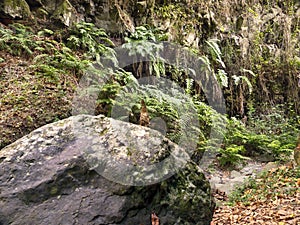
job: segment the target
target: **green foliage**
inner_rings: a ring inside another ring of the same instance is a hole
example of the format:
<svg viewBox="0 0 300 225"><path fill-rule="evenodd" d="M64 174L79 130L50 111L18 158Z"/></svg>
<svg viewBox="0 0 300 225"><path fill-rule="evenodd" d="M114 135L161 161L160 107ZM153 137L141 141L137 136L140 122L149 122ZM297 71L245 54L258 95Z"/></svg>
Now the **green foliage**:
<svg viewBox="0 0 300 225"><path fill-rule="evenodd" d="M236 76L238 75L232 75L233 81L234 79L234 84L237 86L242 84L245 83L248 87L250 93L252 93L253 89L253 85L252 84L246 75ZM256 76L253 72L253 71L245 69L240 70L244 73L248 73L254 77L256 77Z"/></svg>
<svg viewBox="0 0 300 225"><path fill-rule="evenodd" d="M97 83L93 84L90 88L92 92L98 89L99 93L97 103L97 108L96 113L102 113L109 115L116 116L112 109L117 108L121 110L125 110L128 114L119 115L117 112L117 119L126 120L126 119L130 113L137 114L139 113L140 107L139 103L142 97L145 97L145 90L141 88L136 79L131 72L128 72L121 68L118 68L118 62L115 56L114 50L101 44L101 42L105 42L106 36L103 30L97 29L92 25L84 23L77 25L71 33L71 38L68 39L69 46L75 49L78 48L82 49L87 52L88 58L96 58L97 66L92 72L102 80L106 80L103 84ZM159 76L165 73L164 65L157 56L158 51L162 48L162 44L154 43L155 40L159 40L164 37L159 31L148 29L145 27L137 27L135 33L131 34L131 36L125 38L126 42L122 47L129 50L129 55L137 55L150 57L151 62L141 62L133 63L134 71L135 76L139 76L140 69L143 63L148 64L148 74L154 74ZM101 62L99 62L100 56L106 60L110 60L110 65L114 65L114 68L103 68ZM136 116L131 116L131 122L137 122ZM96 41L100 39L100 44Z"/></svg>
<svg viewBox="0 0 300 225"><path fill-rule="evenodd" d="M34 64L29 67L38 74L46 77L54 81L58 82L58 74L71 73L75 75L87 67L89 61L82 59L73 52L70 48L66 47L64 43L55 40L55 32L48 29L45 29L36 33L38 34L33 33L31 29L21 24L12 24L9 29L0 28L0 49L8 52L13 55L26 55L33 58L33 62Z"/></svg>
<svg viewBox="0 0 300 225"><path fill-rule="evenodd" d="M276 159L281 160L286 160L293 150L295 148L297 136L299 132L300 124L298 120L300 118L296 116L293 118L287 118L284 114L284 112L279 106L273 109L274 111L264 115L257 115L256 116L254 112L250 117L248 122L248 126L253 133L257 133L261 136L267 137L267 141L260 145L263 150L268 149L273 154Z"/></svg>
<svg viewBox="0 0 300 225"><path fill-rule="evenodd" d="M275 114L265 115L261 115L262 118L258 119L258 117L252 118L249 119L247 126L242 123L238 120L234 118L228 119L227 133L224 139L224 144L223 148L219 150L221 154L220 160L230 162L231 158L230 154L226 151L232 151L232 154L238 154L249 156L264 155L269 155L277 160L282 161L288 160L295 146L296 140L298 134L297 127L282 116L277 113ZM233 145L238 147L242 145L244 151L239 152L231 148ZM238 155L232 158L238 159Z"/></svg>
<svg viewBox="0 0 300 225"><path fill-rule="evenodd" d="M190 78L187 78L186 81L186 89L185 90L186 94L190 95L191 96L193 92L193 88L194 80Z"/></svg>
<svg viewBox="0 0 300 225"><path fill-rule="evenodd" d="M222 154L221 155L218 159L221 166L224 167L231 166L235 166L239 163L244 160L249 159L248 157L243 156L243 152L244 154L246 151L243 145L240 146L232 144L232 145L226 147L226 148L218 150L220 151L218 152Z"/></svg>
<svg viewBox="0 0 300 225"><path fill-rule="evenodd" d="M185 93L178 95L175 101L170 95L163 93L152 87L143 87L139 86L135 87L135 95L128 91L126 97L123 95L122 99L127 99L127 102L117 103L120 107L122 104L128 113L138 114L140 107L139 103L142 98L145 100L149 112L150 118L160 118L166 122L167 130L167 137L178 144L182 136L182 131L186 128L188 123L180 121L180 110L178 110L178 104L184 105L182 100L186 99L185 94L193 99L193 106L195 107L197 118L199 122L199 127L190 127L190 132L197 134L197 138L193 140L198 143L199 154L204 151L208 144L213 144L216 140L210 140L210 132L213 128L221 137L225 136L225 142L223 147L218 150L220 154L219 161L222 166L230 166L235 165L248 158L246 156L249 152L256 151L261 152L265 150L271 151L270 148L266 148L270 141L266 136L261 135L257 135L248 131L240 122L234 119L227 119L214 111L204 103L200 102L198 96L194 93L193 79L185 78ZM131 54L139 54L143 56L149 56L154 66L164 62L155 54L163 47L158 44L150 41L157 40L154 34L143 27L138 27L136 33L131 37L126 39L127 43L123 46L130 50ZM225 70L225 64L222 60L221 51L216 39L207 42L207 55L199 57L204 63L206 71L219 79L220 84L224 87L228 87L228 76ZM236 77L236 86L245 81L251 90L252 87L250 82L245 75ZM185 71L171 67L163 67L168 69L168 71L172 71L172 75L184 76ZM228 130L228 134L224 133L226 123L229 123ZM247 73L254 75L252 71L244 69L242 73ZM155 73L156 77L162 73ZM179 83L181 81L174 79ZM130 111L134 108L134 112ZM221 69L214 69L219 67Z"/></svg>
<svg viewBox="0 0 300 225"><path fill-rule="evenodd" d="M283 166L278 168L263 172L256 178L251 178L246 181L242 186L236 187L235 191L230 194L229 199L229 204L232 205L236 203L241 202L247 206L250 202L268 201L272 201L279 197L281 198L286 195L296 196L296 192L300 189L297 186L297 181L300 177L300 167L296 168L290 168Z"/></svg>
<svg viewBox="0 0 300 225"><path fill-rule="evenodd" d="M29 28L21 24L14 24L10 25L10 29L5 29L0 26L0 50L4 50L7 51L13 55L26 55L32 58L33 65L29 66L33 71L39 75L46 78L50 81L59 82L59 74L70 74L79 79L90 64L91 60L96 60L100 66L100 55L102 60L109 60L115 64L117 63L114 50L108 46L113 46L113 43L112 43L103 29L96 28L93 24L87 23L78 23L73 29L68 32L66 37L67 43L62 42L61 37L58 41L56 37L60 36L60 31L55 32L49 29L44 29L35 33ZM84 51L84 54L77 54Z"/></svg>
<svg viewBox="0 0 300 225"><path fill-rule="evenodd" d="M231 78L234 80L234 84L237 86L241 85L244 83L248 86L250 94L252 92L253 88L253 86L250 80L245 74L249 74L253 76L253 77L257 77L256 76L253 71L246 69L241 69L241 73L244 75L236 76L238 75L233 75L229 76L225 70L226 68L225 62L223 60L221 49L218 43L220 41L216 39L211 39L207 41L204 42L207 44L207 55L201 57L201 58L205 65L207 70L218 80L219 84L223 87L228 88L229 87L229 83L228 79Z"/></svg>
<svg viewBox="0 0 300 225"><path fill-rule="evenodd" d="M224 61L222 59L222 54L220 48L218 44L219 40L215 39L211 39L207 41L206 40L207 48L207 55L201 56L200 58L203 62L205 66L204 69L217 79L219 83L223 87L228 87L228 76L224 69L226 68Z"/></svg>
<svg viewBox="0 0 300 225"><path fill-rule="evenodd" d="M222 55L219 45L216 43L220 40L215 39L211 39L207 41L205 41L208 46L208 49L213 62L218 62L221 66L222 68L226 68L225 64L222 59Z"/></svg>
<svg viewBox="0 0 300 225"><path fill-rule="evenodd" d="M134 41L134 40L145 41L159 42L160 41L166 41L167 39L168 38L166 33L158 29L150 27L149 25L143 25L145 26L140 26L136 27L135 32L131 34L130 35L129 37L125 37L125 41L128 43L130 43Z"/></svg>
<svg viewBox="0 0 300 225"><path fill-rule="evenodd" d="M224 87L228 87L228 78L227 74L224 70L218 69L217 75L216 73L219 83Z"/></svg>
<svg viewBox="0 0 300 225"><path fill-rule="evenodd" d="M135 32L128 37L124 37L126 42L122 47L129 50L129 56L142 57L147 57L143 58L149 62L138 62L134 63L134 70L137 76L141 76L143 72L142 70L143 64L147 64L148 71L144 71L149 75L154 75L158 76L165 75L166 71L164 61L159 55L159 51L162 50L163 46L159 41L165 40L165 34L161 33L161 31L156 29L152 29L149 27L140 26L135 28Z"/></svg>
<svg viewBox="0 0 300 225"><path fill-rule="evenodd" d="M117 119L128 120L128 115L137 116L130 121L137 123L141 106L139 102L143 99L146 103L149 115L151 120L150 127L158 130L165 134L170 139L174 142L177 143L186 141L185 137L189 136L190 142L194 137L194 142L197 142L197 138L194 134L198 132L196 129L197 125L195 122L195 129L189 123L192 121L197 119L197 112L193 105L192 99L190 99L188 95L185 95L184 91L177 87L177 88L173 86L169 91L167 83L159 80L155 80L155 85L151 84L139 84L136 80L131 78L131 81L125 86L123 86L117 94L113 103L113 105L115 112L111 112L113 116L118 116Z"/></svg>
<svg viewBox="0 0 300 225"><path fill-rule="evenodd" d="M38 46L37 42L34 38L34 35L30 29L21 24L16 23L9 26L11 27L6 29L2 27L0 27L0 50L4 50L8 52L13 55L19 56L24 54L30 57L33 53L34 48Z"/></svg>
<svg viewBox="0 0 300 225"><path fill-rule="evenodd" d="M67 39L67 46L75 50L84 51L84 55L86 59L92 60L96 60L97 63L100 63L100 56L107 58L116 62L115 53L110 47L114 46L113 42L111 41L106 33L103 29L97 28L94 24L90 23L81 22L81 23L76 24L70 32L70 36Z"/></svg>
<svg viewBox="0 0 300 225"><path fill-rule="evenodd" d="M240 3L239 1L229 1L223 4L218 1L209 0L207 1L186 1L187 5L179 1L162 1L157 5L155 16L159 20L164 21L172 39L184 45L195 46L200 51L205 52L209 62L203 57L204 61L214 72L219 81L224 87L228 86L229 90L225 90L228 104L232 105L230 109L230 115L239 115L243 117L247 110L247 105L251 104L259 109L262 101L272 106L284 102L287 109L291 103L296 114L300 113L297 77L299 70L299 52L300 48L299 35L299 1L261 1L257 0ZM218 70L225 70L229 82L225 81L224 73L219 73ZM219 41L209 42L210 38L219 39ZM228 21L228 14L233 19Z"/></svg>
<svg viewBox="0 0 300 225"><path fill-rule="evenodd" d="M113 105L119 107L119 111L125 110L125 116L121 115L119 119L126 119L126 114L131 115L131 122L138 122L138 116L140 108L140 103L141 99L145 100L149 114L151 119L156 119L160 118L165 124L168 130L164 130L159 124L153 129L160 129L160 131L165 132L170 139L178 143L182 135L181 131L187 128L187 119L180 118L180 114L183 109L189 108L188 103L185 103L186 97L184 93L177 90L176 98L172 94L169 90L165 90L164 84L159 84L159 80L156 80L154 85L145 85L139 84L135 78L130 74L122 73L121 76L114 75L114 79L123 86L115 97L116 101L112 101ZM148 27L141 26L136 28L136 32L125 38L126 43L122 46L129 51L129 55L146 57L152 62L140 62L132 64L136 76L139 77L142 72L146 72L150 77L154 75L157 77L164 76L166 72L166 68L163 59L160 58L158 53L163 48L162 44L155 42L165 40L165 35L158 30L152 29ZM148 71L139 71L139 68L143 68L143 65L147 65ZM188 81L188 88L191 92L192 86L192 81Z"/></svg>
<svg viewBox="0 0 300 225"><path fill-rule="evenodd" d="M112 105L116 104L115 103L114 99L115 99L117 95L120 91L122 88L121 83L120 85L120 80L115 80L117 81L112 80L108 80L104 85L99 84L98 89L99 87L100 92L98 97L97 104L102 104L104 108L106 106L110 107L108 112L106 112L109 116L111 112L110 112ZM128 75L129 78L131 76L127 74L129 73L124 72L124 75ZM125 85L127 84L126 82Z"/></svg>
<svg viewBox="0 0 300 225"><path fill-rule="evenodd" d="M74 76L79 78L83 70L86 69L89 64L88 60L81 59L80 57L73 53L71 49L67 47L62 43L60 43L54 40L49 41L49 43L47 39L41 46L38 50L39 54L33 58L34 65L30 66L39 74L54 78L59 74L62 74L67 71L69 73L73 74Z"/></svg>
<svg viewBox="0 0 300 225"><path fill-rule="evenodd" d="M133 74L119 68L112 43L103 29L96 28L92 23L79 23L68 32L64 38L66 44L57 38L58 33L48 29L35 33L28 28L20 24L11 25L11 29L0 28L0 49L15 55L26 55L32 58L33 63L30 67L36 74L56 83L60 82L61 74L70 74L79 79L86 68L91 65L91 61L96 61L100 67L96 76L107 81L104 85L96 83L90 86L90 91L100 90L97 102L98 112L112 115L111 109L116 106L120 107L126 111L130 121L137 123L141 99L145 100L151 119L161 118L165 123L167 137L177 143L186 137L197 143L199 152L203 152L208 144L212 144L217 140L210 140L210 133L213 128L224 138L224 144L218 150L220 154L219 161L222 166L236 165L249 156L268 153L280 160L289 155L293 149L297 133L297 128L281 114L276 113L263 116L255 116L254 108L251 112L246 126L234 118L228 119L215 112L211 107L200 101L201 97L195 90L195 81L188 77L189 72L193 72L190 68L184 69L173 66L167 65L158 53L163 50L163 45L159 41L166 40L167 36L162 31L146 26L137 27L135 32L125 39L126 43L122 46L128 50L130 55L138 55L144 57L148 57L150 62L138 62L133 64ZM226 66L229 60L223 60L226 56L221 50L220 41L216 39L209 39L206 43L205 55L200 56L198 51L197 55L203 62L203 69L207 76L214 76L223 88L232 88L232 84L239 88L241 94L247 86L250 94L256 86L252 79L257 78L256 74L245 66L240 66L236 75L231 75L231 71ZM183 91L177 93L163 92L158 83L152 85L143 85L139 84L136 77L147 76L165 77L167 73L171 75L172 80L176 82ZM102 62L108 59L117 70L102 67ZM199 126L190 125L196 117ZM226 134L224 124L228 124ZM120 119L125 119L122 114ZM293 65L299 65L293 61ZM192 135L188 136L188 130ZM179 59L185 61L184 57Z"/></svg>

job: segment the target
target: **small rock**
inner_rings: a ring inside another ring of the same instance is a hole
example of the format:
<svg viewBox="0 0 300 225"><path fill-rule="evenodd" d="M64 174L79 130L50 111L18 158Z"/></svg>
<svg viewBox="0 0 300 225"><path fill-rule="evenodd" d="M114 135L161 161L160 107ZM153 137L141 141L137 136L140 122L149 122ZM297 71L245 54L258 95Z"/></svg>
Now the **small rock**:
<svg viewBox="0 0 300 225"><path fill-rule="evenodd" d="M266 164L263 168L263 170L267 170L266 171L279 167L278 166L276 162L270 162Z"/></svg>
<svg viewBox="0 0 300 225"><path fill-rule="evenodd" d="M225 184L215 184L216 189L220 190L221 192L225 192L227 196L233 189L233 185L232 187L231 183L227 183Z"/></svg>
<svg viewBox="0 0 300 225"><path fill-rule="evenodd" d="M234 178L242 176L243 175L239 172L235 170L231 171L231 178Z"/></svg>
<svg viewBox="0 0 300 225"><path fill-rule="evenodd" d="M234 183L232 184L237 185L242 184L247 177L248 176L239 176L241 177L236 177L230 181L232 182L230 183Z"/></svg>

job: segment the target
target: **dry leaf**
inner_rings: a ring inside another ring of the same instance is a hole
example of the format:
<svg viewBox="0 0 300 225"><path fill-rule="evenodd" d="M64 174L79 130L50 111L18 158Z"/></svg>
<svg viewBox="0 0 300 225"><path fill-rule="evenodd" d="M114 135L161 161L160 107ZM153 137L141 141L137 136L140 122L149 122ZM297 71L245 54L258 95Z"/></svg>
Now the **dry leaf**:
<svg viewBox="0 0 300 225"><path fill-rule="evenodd" d="M159 223L159 217L154 213L152 213L151 216L151 225L159 225L160 221Z"/></svg>

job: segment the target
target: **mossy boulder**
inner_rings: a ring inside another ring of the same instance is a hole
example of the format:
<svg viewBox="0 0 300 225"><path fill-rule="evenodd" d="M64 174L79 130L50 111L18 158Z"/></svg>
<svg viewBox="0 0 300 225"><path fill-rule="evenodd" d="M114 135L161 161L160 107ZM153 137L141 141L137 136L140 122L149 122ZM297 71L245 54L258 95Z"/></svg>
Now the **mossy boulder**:
<svg viewBox="0 0 300 225"><path fill-rule="evenodd" d="M184 155L184 151L175 144L161 136L159 132L140 126L110 119L103 116L95 116L79 115L44 126L23 137L0 151L0 224L125 224L151 224L150 215L154 211L160 219L160 224L190 224L209 225L212 217L215 204L210 192L210 186L199 167L192 162L188 162L183 166L165 177L168 172L163 166L160 171L149 173L143 178L142 172L136 174L126 170L129 164L144 168L175 155L179 156L178 151ZM177 165L171 164L168 168L172 170ZM161 180L155 180L156 176L163 175ZM133 144L135 140L139 140L137 144ZM137 181L130 185L131 180ZM180 160L170 162L179 162Z"/></svg>

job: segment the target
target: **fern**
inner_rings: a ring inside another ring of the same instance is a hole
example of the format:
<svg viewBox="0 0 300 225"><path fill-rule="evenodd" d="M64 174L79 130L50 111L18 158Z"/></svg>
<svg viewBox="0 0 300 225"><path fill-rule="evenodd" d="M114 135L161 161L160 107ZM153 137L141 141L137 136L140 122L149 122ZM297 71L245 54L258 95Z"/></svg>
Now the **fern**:
<svg viewBox="0 0 300 225"><path fill-rule="evenodd" d="M186 88L185 92L189 95L191 96L192 92L193 92L193 88L194 80L189 78L187 78L186 81Z"/></svg>
<svg viewBox="0 0 300 225"><path fill-rule="evenodd" d="M239 76L233 75L232 77L236 86L237 86L242 83L245 82L249 89L249 92L252 93L253 89L253 87L249 79L245 76Z"/></svg>
<svg viewBox="0 0 300 225"><path fill-rule="evenodd" d="M233 75L232 77L234 80L235 85L238 85L243 83L244 82L245 82L249 89L249 92L252 93L253 89L253 87L250 81L247 76L244 75L240 76ZM256 76L253 71L245 69L242 69L241 72L246 73L248 73L254 77Z"/></svg>
<svg viewBox="0 0 300 225"><path fill-rule="evenodd" d="M29 55L29 56L33 54L33 50L37 45L33 37L34 36L30 29L20 24L13 24L9 26L12 27L14 31L0 27L0 48L1 50L5 50L14 55L18 55L25 54Z"/></svg>
<svg viewBox="0 0 300 225"><path fill-rule="evenodd" d="M96 60L99 64L102 56L113 61L115 63L117 62L114 51L110 47L114 46L113 42L108 38L108 36L104 30L96 27L95 28L95 24L83 22L76 24L71 33L70 37L67 38L68 43L67 44L69 47L78 50L85 50L85 56L87 59Z"/></svg>
<svg viewBox="0 0 300 225"><path fill-rule="evenodd" d="M224 87L228 87L228 78L227 74L224 70L218 69L217 78L220 84Z"/></svg>
<svg viewBox="0 0 300 225"><path fill-rule="evenodd" d="M221 156L219 158L220 165L224 167L230 166L234 166L241 162L241 161L249 159L249 157L246 157L241 154L245 153L245 149L244 146L232 145L231 145L223 149L219 149L219 151L221 154Z"/></svg>
<svg viewBox="0 0 300 225"><path fill-rule="evenodd" d="M222 55L219 45L217 43L218 40L216 39L211 39L207 41L206 42L209 48L210 54L211 52L210 56L211 55L213 61L217 61L223 68L226 68L225 64L222 59L221 55Z"/></svg>

